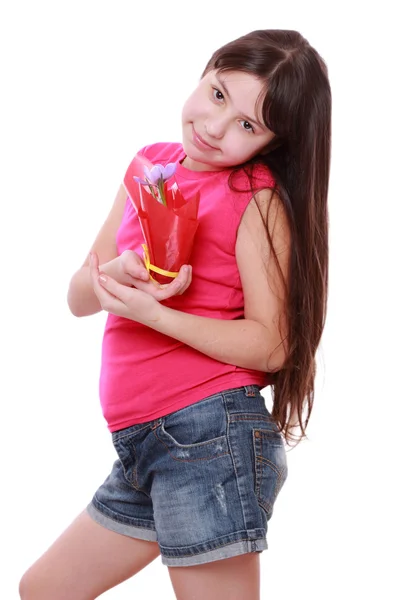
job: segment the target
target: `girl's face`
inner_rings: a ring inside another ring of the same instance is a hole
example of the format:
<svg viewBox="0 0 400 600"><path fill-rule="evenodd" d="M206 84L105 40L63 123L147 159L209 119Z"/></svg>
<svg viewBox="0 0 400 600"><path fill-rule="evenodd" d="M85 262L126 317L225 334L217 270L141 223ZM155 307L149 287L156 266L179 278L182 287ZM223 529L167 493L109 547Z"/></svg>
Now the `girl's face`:
<svg viewBox="0 0 400 600"><path fill-rule="evenodd" d="M263 124L260 109L259 96L265 85L253 75L236 71L220 73L214 70L207 73L200 81L198 86L185 103L182 114L183 147L187 156L183 162L186 167L193 170L217 170L242 164L260 152L274 138L274 134Z"/></svg>

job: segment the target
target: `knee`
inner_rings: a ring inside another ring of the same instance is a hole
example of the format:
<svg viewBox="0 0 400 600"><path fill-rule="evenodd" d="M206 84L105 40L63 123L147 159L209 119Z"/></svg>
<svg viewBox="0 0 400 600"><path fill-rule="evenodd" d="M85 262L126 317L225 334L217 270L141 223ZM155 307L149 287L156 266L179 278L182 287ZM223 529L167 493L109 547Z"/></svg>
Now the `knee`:
<svg viewBox="0 0 400 600"><path fill-rule="evenodd" d="M43 587L40 582L39 578L35 572L34 568L32 567L26 571L22 577L19 583L19 593L21 600L44 600L45 597Z"/></svg>
<svg viewBox="0 0 400 600"><path fill-rule="evenodd" d="M29 597L28 588L29 590L29 579L28 572L26 572L22 577L19 583L19 595L21 599L22 600L27 600Z"/></svg>

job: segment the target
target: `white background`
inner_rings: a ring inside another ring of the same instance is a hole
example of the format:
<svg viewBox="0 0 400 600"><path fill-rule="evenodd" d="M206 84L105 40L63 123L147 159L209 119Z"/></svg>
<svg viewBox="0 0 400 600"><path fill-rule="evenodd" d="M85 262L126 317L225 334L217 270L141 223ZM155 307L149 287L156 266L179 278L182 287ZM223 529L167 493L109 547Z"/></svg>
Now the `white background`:
<svg viewBox="0 0 400 600"><path fill-rule="evenodd" d="M23 572L84 507L109 471L115 456L98 401L97 388L101 342L105 313L81 320L70 315L65 298L71 275L78 269L109 210L130 159L140 147L151 142L180 140L180 111L213 50L234 38L257 28L297 29L315 46L328 64L333 96L333 139L330 195L331 243L329 314L319 358L316 399L306 441L288 454L289 476L275 509L268 533L269 549L261 554L262 577L261 599L399 598L398 571L398 449L399 297L396 280L399 273L398 228L398 68L395 21L390 2L275 2L260 0L219 2L71 1L4 1L0 13L1 101L1 211L0 226L1 262L1 377L0 381L1 453L0 598L18 599L18 581ZM174 597L167 570L159 558L132 580L105 594L106 598Z"/></svg>

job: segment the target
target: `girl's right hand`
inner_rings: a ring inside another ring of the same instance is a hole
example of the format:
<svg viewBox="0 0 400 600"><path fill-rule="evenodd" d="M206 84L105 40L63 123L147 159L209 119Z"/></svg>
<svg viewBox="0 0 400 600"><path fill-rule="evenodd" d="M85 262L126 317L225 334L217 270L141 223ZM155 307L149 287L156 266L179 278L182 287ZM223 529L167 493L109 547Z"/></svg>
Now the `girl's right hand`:
<svg viewBox="0 0 400 600"><path fill-rule="evenodd" d="M161 285L157 282L152 281L141 257L135 252L131 250L124 250L118 258L121 276L120 282L129 286L133 286L138 289L146 292L153 296L156 300L161 301L173 296L183 294L190 285L192 278L192 267L188 265L183 265L179 271L178 275L171 283Z"/></svg>

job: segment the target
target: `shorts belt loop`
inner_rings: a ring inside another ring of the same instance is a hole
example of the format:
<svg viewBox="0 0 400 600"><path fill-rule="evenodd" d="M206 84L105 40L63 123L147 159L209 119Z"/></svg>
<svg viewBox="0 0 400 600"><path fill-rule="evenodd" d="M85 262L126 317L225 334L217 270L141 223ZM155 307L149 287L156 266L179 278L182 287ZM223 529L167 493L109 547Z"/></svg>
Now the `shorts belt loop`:
<svg viewBox="0 0 400 600"><path fill-rule="evenodd" d="M256 395L256 387L252 385L247 385L249 386L244 386L245 390L245 395L248 397L255 397Z"/></svg>
<svg viewBox="0 0 400 600"><path fill-rule="evenodd" d="M162 426L163 420L164 419L160 418L155 421L157 422L154 422L151 426L151 430L153 430L160 426L161 424Z"/></svg>

